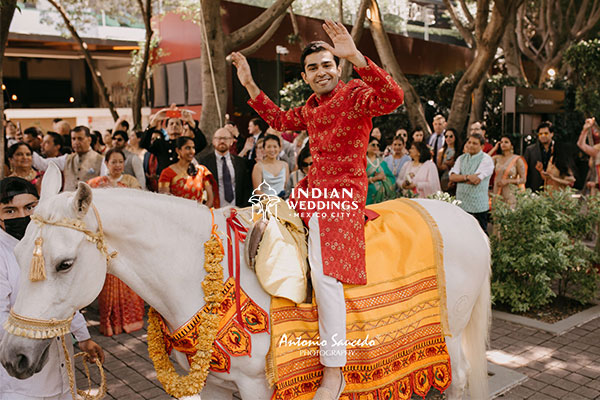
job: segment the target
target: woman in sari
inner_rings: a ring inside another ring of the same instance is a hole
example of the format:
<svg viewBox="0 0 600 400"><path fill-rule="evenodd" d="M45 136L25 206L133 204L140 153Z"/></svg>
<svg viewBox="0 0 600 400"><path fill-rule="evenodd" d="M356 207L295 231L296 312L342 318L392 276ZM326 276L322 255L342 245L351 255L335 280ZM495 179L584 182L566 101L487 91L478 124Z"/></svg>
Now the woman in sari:
<svg viewBox="0 0 600 400"><path fill-rule="evenodd" d="M511 140L508 136L502 136L499 146L502 153L493 156L495 168L495 177L493 189L493 193L497 195L501 195L504 200L513 208L516 203L514 191L515 186L524 187L527 175L527 167L524 159L520 156L514 154L514 146Z"/></svg>
<svg viewBox="0 0 600 400"><path fill-rule="evenodd" d="M99 331L106 336L112 336L123 332L130 333L143 328L144 302L132 289L112 274L107 274L103 288L98 297L100 320ZM141 189L140 185L136 178L130 175L123 174L125 160L125 156L122 151L116 148L112 148L106 152L105 161L108 171L108 175L94 178L87 182L93 188L113 188L117 187Z"/></svg>
<svg viewBox="0 0 600 400"><path fill-rule="evenodd" d="M44 171L36 171L33 167L32 148L24 142L17 142L9 147L7 151L7 156L11 172L9 176L14 177L19 177L24 179L35 185L39 193L41 189L41 183Z"/></svg>
<svg viewBox="0 0 600 400"><path fill-rule="evenodd" d="M546 170L543 169L543 165L540 161L536 164L536 168L544 180L544 190L548 191L557 190L561 190L574 185L576 179L575 179L573 171L573 161L565 144L560 144L556 143L553 147L554 151L548 163Z"/></svg>
<svg viewBox="0 0 600 400"><path fill-rule="evenodd" d="M396 184L404 190L413 192L420 198L425 198L441 190L438 172L436 166L431 159L431 152L428 146L423 142L413 142L409 150L409 154L412 160L408 162L403 166Z"/></svg>
<svg viewBox="0 0 600 400"><path fill-rule="evenodd" d="M163 170L160 175L159 182L159 193L170 194L203 203L208 207L212 207L213 203L213 192L212 188L214 181L210 172L206 167L196 163L194 159L195 153L195 147L193 138L182 136L176 140L176 150L179 160Z"/></svg>
<svg viewBox="0 0 600 400"><path fill-rule="evenodd" d="M395 198L394 176L385 162L377 156L379 152L379 140L374 137L370 137L369 144L367 150L367 167L368 189L366 204L373 204L387 200Z"/></svg>
<svg viewBox="0 0 600 400"><path fill-rule="evenodd" d="M94 188L124 187L127 188L142 189L137 179L133 175L124 174L125 157L123 152L116 148L112 148L106 152L105 161L108 171L108 175L94 178L88 181L89 185Z"/></svg>

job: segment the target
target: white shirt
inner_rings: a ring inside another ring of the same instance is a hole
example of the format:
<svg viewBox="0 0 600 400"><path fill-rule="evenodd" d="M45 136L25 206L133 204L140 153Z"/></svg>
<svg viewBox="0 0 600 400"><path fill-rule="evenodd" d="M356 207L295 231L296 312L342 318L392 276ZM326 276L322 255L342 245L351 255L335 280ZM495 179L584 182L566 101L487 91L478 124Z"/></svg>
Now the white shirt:
<svg viewBox="0 0 600 400"><path fill-rule="evenodd" d="M437 142L437 150L439 151L443 146L444 145L445 131L441 132L443 133L438 134L434 132L430 137L429 140L428 144L432 149L436 148L436 140Z"/></svg>
<svg viewBox="0 0 600 400"><path fill-rule="evenodd" d="M231 156L229 152L223 155L220 154L215 150L216 161L217 165L218 177L218 188L220 203L220 207L236 206L235 191L235 170L233 165ZM222 157L225 157L226 162L230 172L231 177L231 181L233 193L233 198L231 202L227 202L225 199L224 187L223 176L223 164Z"/></svg>
<svg viewBox="0 0 600 400"><path fill-rule="evenodd" d="M0 398L11 398L11 393L41 398L61 395L70 393L69 381L65 365L65 360L60 338L53 338L48 351L48 361L40 372L25 380L21 380L11 377L0 363ZM7 319L11 308L15 302L19 285L20 270L13 252L18 240L8 234L0 228L0 340L6 332L1 328ZM77 311L71 325L71 330L77 340L82 341L89 339L90 335L87 329L85 320L81 314ZM71 336L67 335L65 340L72 357L73 349Z"/></svg>
<svg viewBox="0 0 600 400"><path fill-rule="evenodd" d="M50 161L54 162L62 172L64 170L68 154L65 154L58 157L44 158L35 152L31 155L33 156L33 166L36 170L41 171L46 171L49 165Z"/></svg>
<svg viewBox="0 0 600 400"><path fill-rule="evenodd" d="M483 158L480 164L475 173L478 177L482 180L493 174L494 170L494 163L492 158L488 154L484 153ZM461 174L460 169L461 171L461 158L459 157L456 161L453 167L450 171L450 175L455 174Z"/></svg>

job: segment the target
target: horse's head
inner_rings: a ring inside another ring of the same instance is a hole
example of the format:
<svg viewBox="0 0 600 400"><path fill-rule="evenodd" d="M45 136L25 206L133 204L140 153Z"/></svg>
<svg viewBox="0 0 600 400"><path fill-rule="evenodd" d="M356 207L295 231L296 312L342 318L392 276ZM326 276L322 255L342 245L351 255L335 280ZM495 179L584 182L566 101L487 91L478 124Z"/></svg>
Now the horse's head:
<svg viewBox="0 0 600 400"><path fill-rule="evenodd" d="M14 323L12 328L23 323L28 327L26 319L45 321L53 320L69 320L75 311L91 303L101 291L107 270L107 258L96 241L87 232L93 234L98 232L99 222L92 207L92 191L86 183L80 183L76 192L58 194L62 184L61 173L55 165L51 164L43 179L40 201L23 238L15 248L15 254L21 270L18 296L13 307L17 320L10 318ZM0 343L0 362L11 375L23 380L40 371L47 360L47 354L52 334L48 335L43 332L35 332L35 327L31 329L12 329L8 325L8 330ZM38 272L40 264L46 277L30 278L33 258L37 258Z"/></svg>

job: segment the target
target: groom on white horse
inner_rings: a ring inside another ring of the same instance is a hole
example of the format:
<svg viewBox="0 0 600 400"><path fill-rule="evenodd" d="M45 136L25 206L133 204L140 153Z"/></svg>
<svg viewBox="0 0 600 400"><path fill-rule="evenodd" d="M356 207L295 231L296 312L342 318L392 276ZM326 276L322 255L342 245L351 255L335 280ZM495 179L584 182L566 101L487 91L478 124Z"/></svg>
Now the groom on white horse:
<svg viewBox="0 0 600 400"><path fill-rule="evenodd" d="M346 386L341 369L346 363L346 314L343 284L366 284L364 224L364 213L368 182L366 172L366 151L373 117L390 113L403 103L403 91L389 75L358 51L351 36L342 24L327 20L323 27L333 43L333 47L325 42L312 42L302 51L301 62L303 68L302 77L314 92L305 105L288 111L281 110L256 85L246 58L240 53L232 53L232 60L237 69L238 78L251 97L249 103L272 128L279 130L307 130L313 163L307 175L293 192L292 196L295 204L309 230L308 246L312 280L319 314L320 350L320 362L324 366L323 379L314 399L338 399ZM353 80L346 84L340 81L341 71L338 58L344 58L353 64L363 80ZM336 202L347 205L343 212L330 205ZM322 210L313 207L317 202L329 205ZM345 193L352 198L343 198Z"/></svg>

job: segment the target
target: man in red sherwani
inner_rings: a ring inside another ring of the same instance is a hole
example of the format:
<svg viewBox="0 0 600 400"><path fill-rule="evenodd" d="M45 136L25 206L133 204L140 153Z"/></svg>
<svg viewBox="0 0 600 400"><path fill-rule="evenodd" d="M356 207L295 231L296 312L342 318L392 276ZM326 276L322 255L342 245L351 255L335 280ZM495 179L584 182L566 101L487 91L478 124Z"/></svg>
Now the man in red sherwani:
<svg viewBox="0 0 600 400"><path fill-rule="evenodd" d="M238 52L231 55L240 81L251 97L249 103L271 127L277 130L307 130L313 163L307 175L294 190L292 202L309 228L308 246L312 280L319 314L320 348L320 362L324 366L323 379L314 399L338 399L345 385L341 369L346 363L346 314L342 283L353 284L365 284L367 280L365 265L364 212L367 191L366 156L369 134L372 127L372 117L390 113L402 104L403 92L388 74L359 52L345 26L328 20L322 26L333 42L333 47L324 42L312 42L303 51L301 61L304 71L301 76L314 92L303 106L285 112L276 106L256 85L245 57ZM340 81L341 71L338 58L345 58L354 65L363 80L353 80L347 84Z"/></svg>

